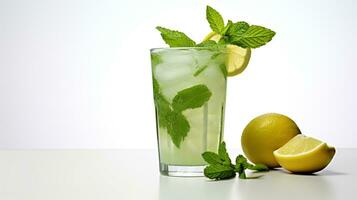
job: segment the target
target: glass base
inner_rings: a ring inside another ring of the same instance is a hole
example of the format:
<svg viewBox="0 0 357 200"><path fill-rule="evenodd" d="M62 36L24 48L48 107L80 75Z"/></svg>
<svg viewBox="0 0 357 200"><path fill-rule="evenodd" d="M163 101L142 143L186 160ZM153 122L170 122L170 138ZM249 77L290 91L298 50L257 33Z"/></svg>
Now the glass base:
<svg viewBox="0 0 357 200"><path fill-rule="evenodd" d="M203 171L205 167L205 165L201 166L186 166L170 165L162 163L160 163L160 173L163 175L167 176L184 177L200 177L204 176Z"/></svg>

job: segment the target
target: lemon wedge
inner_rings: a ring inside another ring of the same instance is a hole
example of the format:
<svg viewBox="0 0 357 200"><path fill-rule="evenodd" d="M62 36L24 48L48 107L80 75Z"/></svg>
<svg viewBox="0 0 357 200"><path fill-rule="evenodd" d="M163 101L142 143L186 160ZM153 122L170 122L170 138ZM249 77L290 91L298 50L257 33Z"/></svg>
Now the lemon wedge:
<svg viewBox="0 0 357 200"><path fill-rule="evenodd" d="M321 170L325 168L330 162L335 154L335 148L329 146L325 143L321 141L314 138L305 136L300 134L290 140L284 145L280 148L274 151L273 153L278 163L285 169L294 173L313 173Z"/></svg>
<svg viewBox="0 0 357 200"><path fill-rule="evenodd" d="M249 48L242 48L238 46L230 44L228 45L227 46L227 58L225 63L227 70L227 75L230 76L234 76L239 74L244 71L248 64L251 56L251 49ZM214 32L211 32L205 37L203 41L212 40L217 42L221 39L221 35L218 34Z"/></svg>

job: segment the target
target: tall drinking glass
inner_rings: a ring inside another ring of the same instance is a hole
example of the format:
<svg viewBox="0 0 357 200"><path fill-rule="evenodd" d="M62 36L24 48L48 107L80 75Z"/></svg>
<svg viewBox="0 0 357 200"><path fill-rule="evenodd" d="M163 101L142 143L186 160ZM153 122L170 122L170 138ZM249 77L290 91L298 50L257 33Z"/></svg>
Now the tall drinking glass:
<svg viewBox="0 0 357 200"><path fill-rule="evenodd" d="M165 48L151 49L152 74L153 80L158 147L159 151L160 169L161 174L171 176L202 176L204 167L206 164L200 155L206 151L217 152L219 145L223 139L224 114L226 94L226 73L225 60L226 55L225 50L194 47L190 48Z"/></svg>

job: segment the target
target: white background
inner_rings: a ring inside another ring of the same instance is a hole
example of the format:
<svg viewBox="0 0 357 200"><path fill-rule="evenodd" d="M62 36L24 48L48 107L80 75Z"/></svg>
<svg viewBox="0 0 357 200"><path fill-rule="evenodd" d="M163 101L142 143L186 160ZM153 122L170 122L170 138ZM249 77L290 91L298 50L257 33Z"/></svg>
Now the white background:
<svg viewBox="0 0 357 200"><path fill-rule="evenodd" d="M208 3L222 13L225 19L245 20L253 24L264 25L276 31L277 35L269 45L253 51L252 59L246 71L240 76L229 79L226 114L225 138L230 148L240 148L240 136L244 127L253 117L268 112L277 112L285 114L294 119L304 133L321 139L337 147L357 147L356 117L357 109L356 103L357 67L356 53L357 41L357 2L352 0L304 0L296 1L279 0L261 1L225 0L214 1L200 0L132 0L128 1L108 0L97 1L91 0L0 0L0 148L156 148L156 140L149 48L164 46L159 34L154 28L158 25L181 30L197 41L201 40L210 30L205 19L205 7Z"/></svg>

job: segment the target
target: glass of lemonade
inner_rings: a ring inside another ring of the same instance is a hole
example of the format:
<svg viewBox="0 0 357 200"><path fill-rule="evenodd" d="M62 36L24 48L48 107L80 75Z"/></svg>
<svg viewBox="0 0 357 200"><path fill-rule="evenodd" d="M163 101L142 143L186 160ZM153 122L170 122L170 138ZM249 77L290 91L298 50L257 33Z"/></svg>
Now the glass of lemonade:
<svg viewBox="0 0 357 200"><path fill-rule="evenodd" d="M225 63L226 57L226 53L224 49L212 49L201 47L190 47L186 48L163 48L151 49L152 74L153 80L158 146L159 151L160 169L161 174L171 176L202 176L206 162L202 159L201 154L206 151L217 152L219 145L223 139L224 114L226 94L226 79L227 73Z"/></svg>

